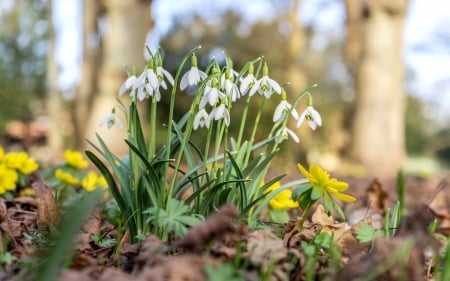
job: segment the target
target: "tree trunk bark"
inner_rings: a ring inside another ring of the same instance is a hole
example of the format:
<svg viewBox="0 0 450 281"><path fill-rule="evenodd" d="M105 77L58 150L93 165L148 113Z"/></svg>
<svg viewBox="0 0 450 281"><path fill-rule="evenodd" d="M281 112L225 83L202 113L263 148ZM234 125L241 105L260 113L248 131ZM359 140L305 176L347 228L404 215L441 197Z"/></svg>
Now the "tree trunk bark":
<svg viewBox="0 0 450 281"><path fill-rule="evenodd" d="M91 72L89 79L95 79L95 84L89 87L94 90L89 96L88 106L89 114L85 116L85 126L83 137L95 142L95 133L98 132L112 150L118 153L125 151L126 147L124 140L126 137L126 130L100 128L98 125L101 119L111 112L112 108L117 105L118 91L122 82L127 78L126 67L130 68L135 66L138 69L145 65L144 53L145 47L146 37L152 26L151 14L150 10L151 0L106 0L101 2L105 11L104 18L105 28L104 33L101 38L101 58L92 67L95 71ZM125 119L121 111L117 108L116 112L126 126ZM84 2L98 2L88 0ZM86 141L84 145L86 148Z"/></svg>
<svg viewBox="0 0 450 281"><path fill-rule="evenodd" d="M401 167L405 153L404 126L405 105L404 74L402 55L402 43L403 27L408 0L366 0L362 2L358 0L346 0L347 11L350 11L347 24L348 36L347 59L350 55L350 65L355 74L356 98L352 136L352 142L351 153L354 158L366 167L369 175L380 176L394 176Z"/></svg>
<svg viewBox="0 0 450 281"><path fill-rule="evenodd" d="M53 1L49 1L47 4L47 17L49 25L48 38L47 71L47 87L46 108L49 120L49 129L47 133L47 142L52 155L47 155L47 161L62 154L64 146L64 137L62 120L63 110L63 103L61 95L58 89L57 79L58 77L58 70L55 57L55 31L52 16L52 7Z"/></svg>

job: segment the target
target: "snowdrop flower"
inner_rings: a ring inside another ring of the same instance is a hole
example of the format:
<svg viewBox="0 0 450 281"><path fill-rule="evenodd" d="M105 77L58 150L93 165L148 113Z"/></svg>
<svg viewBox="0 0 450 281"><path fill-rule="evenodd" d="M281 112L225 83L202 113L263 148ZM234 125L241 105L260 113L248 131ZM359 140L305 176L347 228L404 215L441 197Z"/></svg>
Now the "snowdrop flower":
<svg viewBox="0 0 450 281"><path fill-rule="evenodd" d="M233 102L235 102L239 97L240 99L240 93L238 87L232 81L232 80L227 78L224 83L224 87L226 96L230 97Z"/></svg>
<svg viewBox="0 0 450 281"><path fill-rule="evenodd" d="M200 108L204 108L208 102L211 106L215 106L218 102L220 100L221 100L227 96L217 89L217 80L213 79L211 85L211 87L207 85L205 85L205 87L202 98L201 98L199 106Z"/></svg>
<svg viewBox="0 0 450 281"><path fill-rule="evenodd" d="M152 67L153 63L149 62L149 65L134 82L132 86L130 95L133 99L137 99L140 101L144 100L144 99L153 95L156 89L158 89L159 85L158 79Z"/></svg>
<svg viewBox="0 0 450 281"><path fill-rule="evenodd" d="M303 111L299 118L297 123L297 127L300 127L304 121L306 118L306 120L311 128L311 129L315 130L317 127L322 125L322 120L320 114L313 108L312 103L312 99L309 95L306 109Z"/></svg>
<svg viewBox="0 0 450 281"><path fill-rule="evenodd" d="M158 61L158 65L156 71L156 75L159 81L159 85L165 89L167 89L167 85L164 79L168 79L167 80L173 87L174 83L174 80L171 74L166 70L162 67L162 60L159 54L157 58Z"/></svg>
<svg viewBox="0 0 450 281"><path fill-rule="evenodd" d="M115 113L115 108L113 108L111 113L110 113L106 116L99 122L99 126L106 124L107 128L110 129L116 124L121 129L123 129L123 127L122 123Z"/></svg>
<svg viewBox="0 0 450 281"><path fill-rule="evenodd" d="M197 130L198 127L202 128L203 127L209 128L209 121L210 123L208 112L207 114L206 110L203 108L202 107L196 115L194 119L193 129L196 130Z"/></svg>
<svg viewBox="0 0 450 281"><path fill-rule="evenodd" d="M183 90L187 88L189 86L196 85L201 81L205 79L206 79L207 75L202 71L198 69L197 64L197 59L194 53L191 58L191 69L182 76L180 83L180 89Z"/></svg>
<svg viewBox="0 0 450 281"><path fill-rule="evenodd" d="M301 142L300 141L299 137L297 136L295 132L290 129L286 127L283 127L276 132L276 136L279 137L278 142L279 143L280 143L289 138L289 136L297 143Z"/></svg>
<svg viewBox="0 0 450 281"><path fill-rule="evenodd" d="M247 76L241 80L240 85L240 91L242 96L246 95L246 94L253 86L257 81L253 73L254 73L254 69L253 64L250 64Z"/></svg>
<svg viewBox="0 0 450 281"><path fill-rule="evenodd" d="M278 82L268 77L268 67L266 63L265 63L263 67L263 77L256 82L251 89L249 93L250 96L253 96L256 92L257 91L261 94L262 94L268 99L270 98L274 91L275 92L281 95L281 87Z"/></svg>
<svg viewBox="0 0 450 281"><path fill-rule="evenodd" d="M217 120L223 119L227 127L230 123L230 115L227 108L226 108L225 104L221 103L217 108L216 106L211 112L208 117L208 122L209 122L214 119L214 120L219 121Z"/></svg>
<svg viewBox="0 0 450 281"><path fill-rule="evenodd" d="M294 107L291 112L292 105L286 101L286 93L284 89L282 89L282 100L278 106L276 108L274 112L273 118L273 122L277 122L285 119L286 118L288 113L290 112L291 116L297 121L299 117L298 113Z"/></svg>
<svg viewBox="0 0 450 281"><path fill-rule="evenodd" d="M137 78L135 75L130 75L121 86L119 90L119 96L122 96L126 91L130 90L135 82L136 82Z"/></svg>

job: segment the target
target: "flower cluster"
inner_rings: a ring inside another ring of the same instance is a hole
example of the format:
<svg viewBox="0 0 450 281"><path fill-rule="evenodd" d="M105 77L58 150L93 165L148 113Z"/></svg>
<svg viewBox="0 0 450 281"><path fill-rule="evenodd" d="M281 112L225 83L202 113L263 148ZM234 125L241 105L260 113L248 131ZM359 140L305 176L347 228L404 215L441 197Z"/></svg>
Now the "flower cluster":
<svg viewBox="0 0 450 281"><path fill-rule="evenodd" d="M258 93L267 99L271 98L274 93L280 95L282 100L275 110L273 118L274 123L283 122L289 114L296 120L298 128L306 120L313 130L322 124L320 114L313 108L311 95L308 93L307 107L300 115L286 99L286 92L278 82L270 77L268 64L263 62L261 79L255 76L253 62L249 63L248 68L240 73L234 71L232 62L228 57L226 66L222 69L214 62L210 64L209 71L205 72L199 69L195 52L191 57L191 68L180 78L180 90L184 90L190 87L198 87L202 93L194 119L193 129L204 128L209 129L212 121L222 120L226 126L230 126L230 111L233 103L247 95L251 97ZM174 86L174 80L170 73L163 68L161 55L157 52L154 56L152 53L146 67L140 74L133 73L124 81L119 90L119 97L129 91L132 101L141 101L154 96L157 102L161 100L160 88L167 89L167 83ZM296 133L284 124L276 133L280 142L290 137L296 142L300 141ZM100 125L106 124L109 129L116 124L119 128L123 128L122 122L118 119L114 108L111 113L106 116L101 120Z"/></svg>
<svg viewBox="0 0 450 281"><path fill-rule="evenodd" d="M82 154L78 151L66 150L64 153L64 162L57 165L53 171L53 176L57 181L53 185L60 186L68 186L72 187L81 186L84 190L88 191L92 191L98 188L106 189L107 185L105 180L103 176L99 176L98 174L92 171L87 170L89 164L84 158Z"/></svg>
<svg viewBox="0 0 450 281"><path fill-rule="evenodd" d="M14 192L19 182L24 183L26 174L27 175L32 173L38 169L38 165L35 159L31 158L27 153L23 151L19 152L11 152L5 153L2 147L0 145L0 195L5 193L9 191Z"/></svg>

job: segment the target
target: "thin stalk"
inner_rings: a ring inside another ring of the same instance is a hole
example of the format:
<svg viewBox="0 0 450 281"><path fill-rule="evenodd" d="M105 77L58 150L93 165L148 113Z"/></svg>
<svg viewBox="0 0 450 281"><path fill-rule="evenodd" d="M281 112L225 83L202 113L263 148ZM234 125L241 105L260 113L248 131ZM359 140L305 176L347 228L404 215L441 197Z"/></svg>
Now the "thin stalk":
<svg viewBox="0 0 450 281"><path fill-rule="evenodd" d="M250 104L251 97L252 96L248 95L246 100L244 109L242 113L240 126L237 140L237 144L236 147L239 148L241 144L242 139L244 130L246 123L248 113L248 109Z"/></svg>
<svg viewBox="0 0 450 281"><path fill-rule="evenodd" d="M150 137L149 135L148 155L148 159L151 164L153 158L155 154L155 148L156 142L155 144L156 134L156 120L157 102L156 97L157 96L153 95L151 101L150 117L149 124L149 131Z"/></svg>
<svg viewBox="0 0 450 281"><path fill-rule="evenodd" d="M266 104L267 99L264 99L260 106L259 110L256 117L251 136L247 150L243 163L244 167L247 165L250 158L251 153L253 144L255 139L256 134L261 117L264 105Z"/></svg>
<svg viewBox="0 0 450 281"><path fill-rule="evenodd" d="M173 117L174 113L175 101L177 90L179 78L184 65L194 52L195 52L202 47L198 46L186 54L177 70L176 74L174 78L174 83L171 94L169 112L168 121L167 134L167 138L166 151L165 160L168 160L170 157L172 137ZM167 176L167 172L169 164L167 161L164 165L164 171L163 175ZM165 185L166 177L163 176L161 180L162 180L161 185L163 188Z"/></svg>
<svg viewBox="0 0 450 281"><path fill-rule="evenodd" d="M315 202L309 202L306 208L304 209L302 214L297 224L298 230L301 231L303 229L304 225L305 222L311 208L314 203Z"/></svg>

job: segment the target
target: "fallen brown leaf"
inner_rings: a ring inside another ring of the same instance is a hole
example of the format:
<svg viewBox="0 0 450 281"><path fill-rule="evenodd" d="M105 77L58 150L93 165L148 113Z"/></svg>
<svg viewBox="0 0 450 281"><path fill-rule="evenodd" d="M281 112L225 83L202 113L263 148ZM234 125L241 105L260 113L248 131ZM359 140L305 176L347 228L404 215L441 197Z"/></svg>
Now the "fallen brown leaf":
<svg viewBox="0 0 450 281"><path fill-rule="evenodd" d="M53 227L57 225L60 219L60 212L59 208L51 191L47 185L42 181L38 181L32 184L32 185L35 190L38 201L38 224L43 227Z"/></svg>

